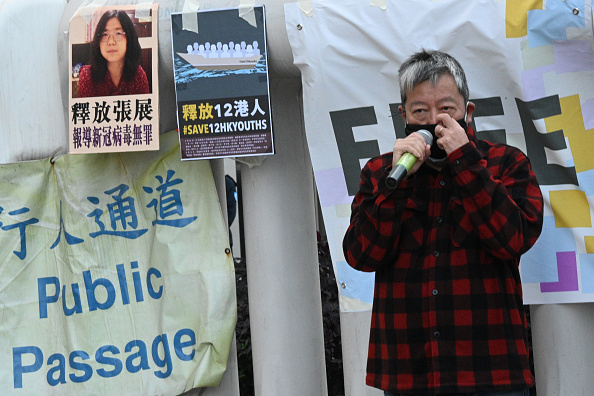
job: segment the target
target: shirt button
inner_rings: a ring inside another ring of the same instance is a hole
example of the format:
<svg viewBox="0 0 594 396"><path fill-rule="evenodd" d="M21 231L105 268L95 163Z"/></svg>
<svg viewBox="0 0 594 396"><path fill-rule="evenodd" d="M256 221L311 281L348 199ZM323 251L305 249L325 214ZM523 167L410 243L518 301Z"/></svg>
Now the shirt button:
<svg viewBox="0 0 594 396"><path fill-rule="evenodd" d="M441 187L442 185L442 188L445 184L445 181L441 180L439 183Z"/></svg>
<svg viewBox="0 0 594 396"><path fill-rule="evenodd" d="M438 295L438 290L436 289L435 288L432 292L432 293L434 296Z"/></svg>
<svg viewBox="0 0 594 396"><path fill-rule="evenodd" d="M435 338L439 338L440 337L440 333L439 331L435 331L433 334Z"/></svg>
<svg viewBox="0 0 594 396"><path fill-rule="evenodd" d="M443 218L439 217L436 219L438 223L442 223L443 222Z"/></svg>
<svg viewBox="0 0 594 396"><path fill-rule="evenodd" d="M438 257L439 255L439 250L438 252L437 250L433 252L434 257Z"/></svg>
<svg viewBox="0 0 594 396"><path fill-rule="evenodd" d="M460 160L455 160L454 163L455 166L458 166L460 164Z"/></svg>

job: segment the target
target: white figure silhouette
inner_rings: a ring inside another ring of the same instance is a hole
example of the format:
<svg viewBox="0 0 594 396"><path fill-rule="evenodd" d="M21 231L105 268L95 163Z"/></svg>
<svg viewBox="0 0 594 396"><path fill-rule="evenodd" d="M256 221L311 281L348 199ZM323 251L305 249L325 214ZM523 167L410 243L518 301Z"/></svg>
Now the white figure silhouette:
<svg viewBox="0 0 594 396"><path fill-rule="evenodd" d="M233 56L234 58L238 58L243 57L243 55L241 49L240 44L236 44L235 47L235 51L234 49Z"/></svg>
<svg viewBox="0 0 594 396"><path fill-rule="evenodd" d="M192 53L193 49L192 45L187 45L187 53L190 54Z"/></svg>
<svg viewBox="0 0 594 396"><path fill-rule="evenodd" d="M253 54L256 55L261 55L260 49L258 47L258 43L257 41L253 41Z"/></svg>
<svg viewBox="0 0 594 396"><path fill-rule="evenodd" d="M220 55L221 58L230 58L231 56L230 51L229 53L229 48L227 44L224 44L222 48L222 51Z"/></svg>
<svg viewBox="0 0 594 396"><path fill-rule="evenodd" d="M211 44L209 58L218 58L219 56L218 52L217 51L216 46L215 44Z"/></svg>

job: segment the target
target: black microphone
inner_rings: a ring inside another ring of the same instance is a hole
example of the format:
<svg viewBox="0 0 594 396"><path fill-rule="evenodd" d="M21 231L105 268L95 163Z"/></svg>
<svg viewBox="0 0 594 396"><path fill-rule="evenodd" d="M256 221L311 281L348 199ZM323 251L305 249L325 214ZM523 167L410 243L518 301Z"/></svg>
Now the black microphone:
<svg viewBox="0 0 594 396"><path fill-rule="evenodd" d="M397 187L400 183L406 176L415 163L416 163L417 159L413 154L407 152L403 154L389 174L386 180L386 184L389 189L393 189ZM428 131L424 129L417 131L425 140L427 145L431 145L433 140L433 135Z"/></svg>

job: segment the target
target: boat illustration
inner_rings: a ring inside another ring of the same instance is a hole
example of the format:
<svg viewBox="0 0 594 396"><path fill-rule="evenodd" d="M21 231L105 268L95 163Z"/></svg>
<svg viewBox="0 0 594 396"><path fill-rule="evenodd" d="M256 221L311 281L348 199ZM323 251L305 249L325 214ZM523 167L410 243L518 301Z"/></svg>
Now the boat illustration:
<svg viewBox="0 0 594 396"><path fill-rule="evenodd" d="M250 69L255 67L263 55L255 55L248 57L238 57L216 58L207 58L199 54L183 53L178 53L178 55L193 66L201 70L231 70Z"/></svg>

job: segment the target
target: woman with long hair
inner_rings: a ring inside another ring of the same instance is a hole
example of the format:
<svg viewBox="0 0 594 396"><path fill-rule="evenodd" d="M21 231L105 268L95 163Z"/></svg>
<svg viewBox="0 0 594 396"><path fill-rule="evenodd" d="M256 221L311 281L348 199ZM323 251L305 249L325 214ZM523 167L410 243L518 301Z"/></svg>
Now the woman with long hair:
<svg viewBox="0 0 594 396"><path fill-rule="evenodd" d="M130 18L124 10L111 10L104 13L98 22L91 46L91 64L83 66L80 71L79 78L78 97L89 97L139 94L149 93L148 79L145 72L140 65L141 49L136 31Z"/></svg>

